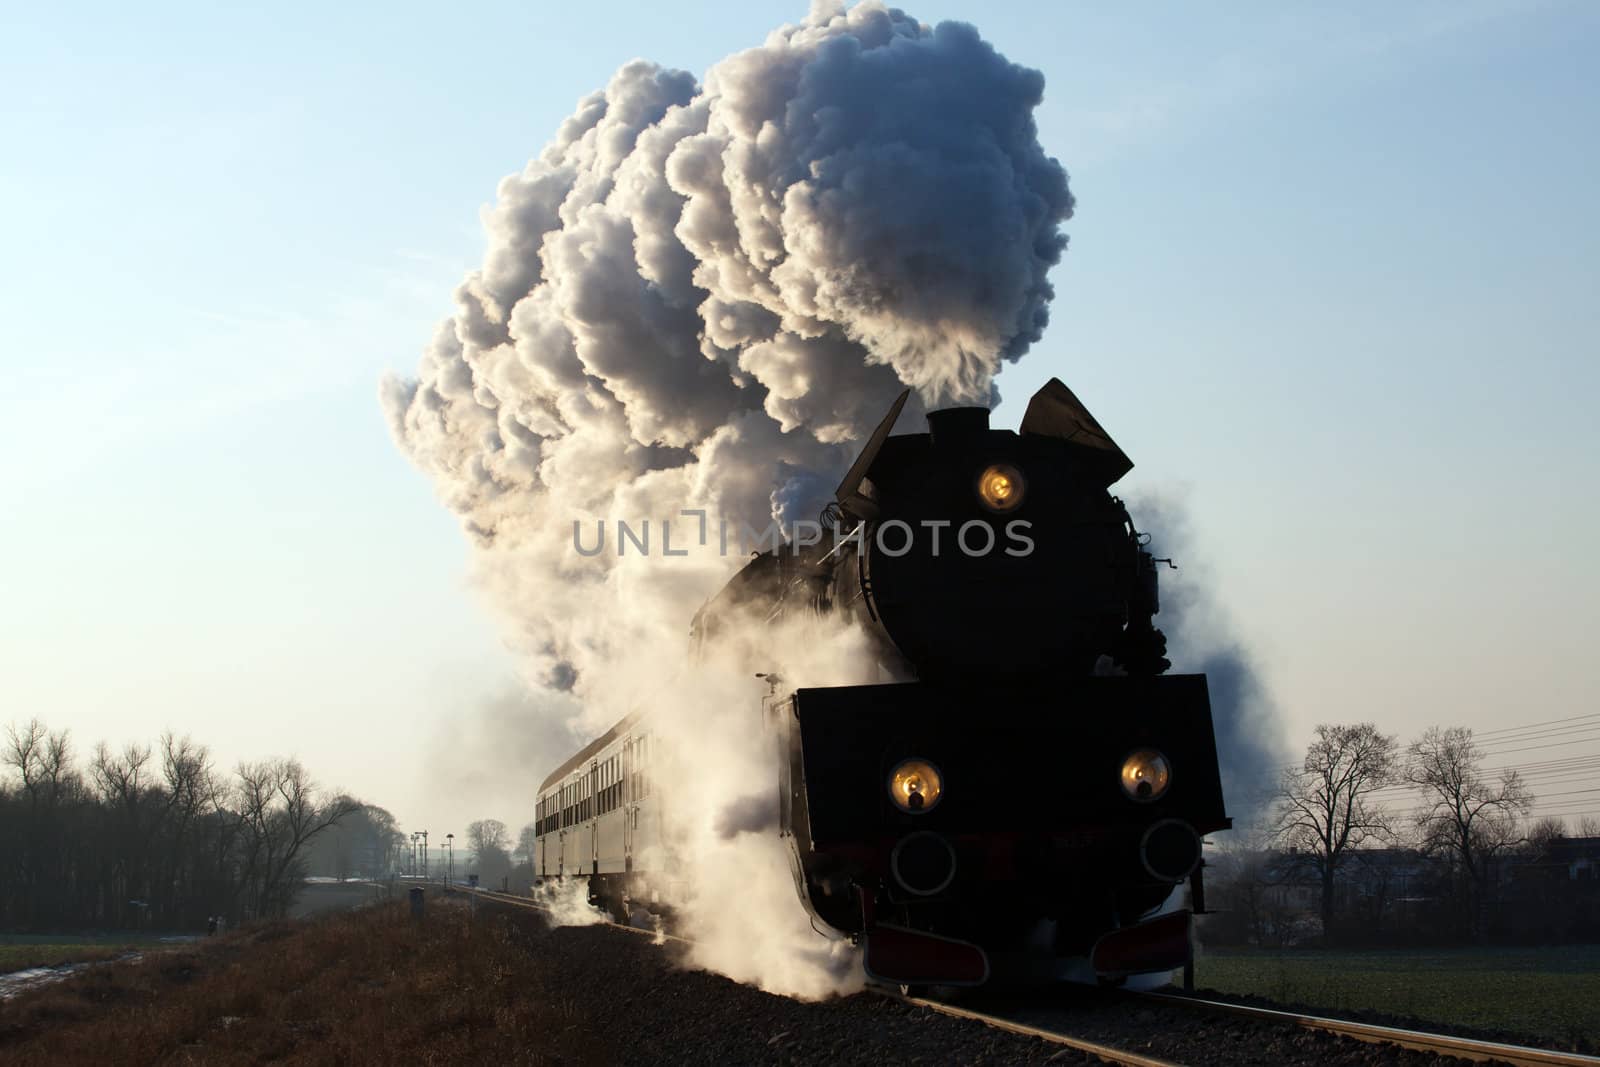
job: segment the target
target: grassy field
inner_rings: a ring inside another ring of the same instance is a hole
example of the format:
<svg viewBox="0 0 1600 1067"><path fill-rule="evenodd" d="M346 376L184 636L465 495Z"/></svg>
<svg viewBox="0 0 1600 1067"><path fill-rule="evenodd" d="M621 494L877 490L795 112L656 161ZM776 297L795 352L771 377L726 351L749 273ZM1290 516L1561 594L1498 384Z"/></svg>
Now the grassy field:
<svg viewBox="0 0 1600 1067"><path fill-rule="evenodd" d="M1600 945L1549 948L1328 951L1205 950L1196 966L1197 985L1228 993L1253 995L1327 1011L1370 1011L1471 1028L1524 1035L1569 1047L1600 1048Z"/></svg>
<svg viewBox="0 0 1600 1067"><path fill-rule="evenodd" d="M116 933L97 936L64 934L6 934L0 934L0 974L29 968L56 966L72 963L112 959L130 952L162 944L155 935Z"/></svg>

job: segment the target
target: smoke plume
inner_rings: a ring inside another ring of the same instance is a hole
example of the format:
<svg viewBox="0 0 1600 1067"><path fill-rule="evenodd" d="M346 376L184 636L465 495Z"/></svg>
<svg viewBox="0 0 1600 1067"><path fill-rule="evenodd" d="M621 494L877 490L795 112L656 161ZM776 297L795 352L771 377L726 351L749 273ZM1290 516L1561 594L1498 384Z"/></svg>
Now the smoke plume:
<svg viewBox="0 0 1600 1067"><path fill-rule="evenodd" d="M1064 169L1039 146L1032 111L1042 98L1043 76L1006 60L964 23L928 26L873 1L848 8L830 3L711 68L702 79L637 59L584 100L525 169L504 179L483 219L489 242L483 265L456 288L454 314L437 328L415 379L388 378L380 391L394 436L475 539L474 575L526 658L530 682L566 695L540 706L575 709L575 728L590 735L641 709L694 760L673 800L676 848L695 849L694 870L737 874L736 894L706 878L683 889L704 964L775 989L817 996L840 985L841 953L808 929L775 837L745 832L769 821L758 796L773 779L751 664L781 670L790 685L842 683L852 634L764 634L765 650L719 650L702 664L684 663L691 614L742 561L721 549L719 527L813 519L862 441L902 388L915 389L902 429L936 405L995 402L994 377L1042 334L1072 202ZM620 543L616 521L648 526L649 554ZM604 531L599 554L575 551L575 529L588 547Z"/></svg>
<svg viewBox="0 0 1600 1067"><path fill-rule="evenodd" d="M1187 511L1179 493L1134 495L1127 503L1137 524L1152 532L1152 551L1159 557L1174 557L1179 569L1161 574L1161 610L1156 622L1167 635L1174 671L1206 674L1225 796L1230 814L1241 825L1249 824L1264 811L1281 769L1291 760L1281 720L1249 652L1233 631L1225 611L1210 592L1216 584L1208 580L1202 554L1191 531Z"/></svg>

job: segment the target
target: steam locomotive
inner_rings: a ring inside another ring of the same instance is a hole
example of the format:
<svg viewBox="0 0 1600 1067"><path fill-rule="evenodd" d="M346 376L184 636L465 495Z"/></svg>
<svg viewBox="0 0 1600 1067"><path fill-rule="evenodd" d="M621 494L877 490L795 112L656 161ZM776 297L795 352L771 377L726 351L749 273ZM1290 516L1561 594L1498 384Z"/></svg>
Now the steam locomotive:
<svg viewBox="0 0 1600 1067"><path fill-rule="evenodd" d="M1032 398L1018 432L990 429L987 408L952 408L928 414L928 433L890 436L907 396L897 400L843 480L823 518L833 537L758 553L696 616L692 633L704 644L755 617L776 620L794 613L851 620L870 634L876 656L895 683L782 690L776 680L764 716L780 753L780 824L800 898L818 924L860 942L869 976L902 986L977 985L997 978L1058 978L1063 960L1085 961L1102 982L1191 963L1191 914L1204 909L1201 836L1227 827L1205 676L1168 674L1165 638L1157 627L1159 566L1124 505L1108 490L1133 464L1065 385L1053 379ZM637 874L635 860L659 843L660 813L652 804L646 724L629 719L567 762L541 786L536 862L540 876L588 874L598 893ZM1191 909L1164 909L1188 880Z"/></svg>

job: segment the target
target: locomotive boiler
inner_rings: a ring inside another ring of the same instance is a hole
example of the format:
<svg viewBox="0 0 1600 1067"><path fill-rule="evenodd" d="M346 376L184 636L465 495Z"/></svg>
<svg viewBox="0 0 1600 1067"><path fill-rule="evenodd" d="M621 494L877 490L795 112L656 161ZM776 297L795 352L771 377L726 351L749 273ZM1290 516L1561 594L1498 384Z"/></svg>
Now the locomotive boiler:
<svg viewBox="0 0 1600 1067"><path fill-rule="evenodd" d="M991 429L987 408L952 408L928 414L928 432L891 436L904 393L875 430L823 514L824 537L788 540L754 556L693 619L693 636L702 647L797 614L858 624L870 637L887 683L785 690L776 678L763 714L779 753L780 825L801 899L817 924L861 943L869 976L902 986L975 985L1003 977L1052 978L1078 962L1103 981L1189 964L1191 908L1167 909L1187 880L1192 910L1203 910L1201 836L1227 827L1205 677L1169 674L1165 639L1158 627L1158 566L1126 508L1109 490L1133 464L1066 386L1054 379L1032 398L1018 431ZM591 873L596 885L637 874L626 834L650 808L634 803L637 783L649 797L648 774L636 773L639 723L625 722L559 768L541 788L539 873ZM604 819L616 812L618 855L603 861Z"/></svg>

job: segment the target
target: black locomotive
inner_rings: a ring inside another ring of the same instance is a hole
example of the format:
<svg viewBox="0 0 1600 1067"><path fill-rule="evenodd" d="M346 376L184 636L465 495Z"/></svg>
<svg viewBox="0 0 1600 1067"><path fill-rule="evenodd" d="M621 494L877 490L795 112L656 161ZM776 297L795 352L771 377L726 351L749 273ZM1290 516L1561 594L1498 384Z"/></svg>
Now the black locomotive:
<svg viewBox="0 0 1600 1067"><path fill-rule="evenodd" d="M1032 398L1019 432L991 429L986 408L956 408L931 413L928 433L889 436L905 395L879 425L823 516L830 535L806 546L797 539L757 555L695 618L695 635L703 642L757 614L770 620L795 612L843 614L865 626L893 683L773 692L766 714L782 751L781 818L800 895L816 920L863 943L868 974L899 985L978 984L1000 975L1046 976L1064 959L1086 959L1102 981L1177 968L1190 962L1190 910L1162 911L1181 883L1190 879L1192 908L1202 910L1201 835L1227 828L1205 677L1166 674L1165 639L1156 626L1158 565L1122 503L1108 491L1133 465L1066 386L1054 379Z"/></svg>

